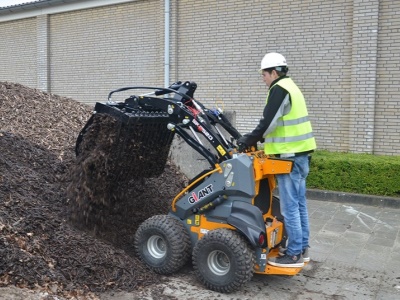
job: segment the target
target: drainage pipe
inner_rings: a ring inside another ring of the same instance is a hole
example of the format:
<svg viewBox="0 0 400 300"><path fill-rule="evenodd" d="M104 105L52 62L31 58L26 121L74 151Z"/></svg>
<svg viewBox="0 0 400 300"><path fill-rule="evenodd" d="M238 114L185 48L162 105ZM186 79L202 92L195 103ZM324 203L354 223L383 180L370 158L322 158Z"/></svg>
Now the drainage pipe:
<svg viewBox="0 0 400 300"><path fill-rule="evenodd" d="M170 0L165 0L165 31L164 52L164 86L167 87L171 84L169 82L170 80L170 29Z"/></svg>

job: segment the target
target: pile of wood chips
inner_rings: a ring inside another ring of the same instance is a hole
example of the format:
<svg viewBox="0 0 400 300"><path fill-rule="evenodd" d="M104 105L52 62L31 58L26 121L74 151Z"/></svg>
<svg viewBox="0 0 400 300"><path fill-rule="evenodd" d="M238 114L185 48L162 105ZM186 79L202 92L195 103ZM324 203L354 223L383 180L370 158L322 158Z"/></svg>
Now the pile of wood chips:
<svg viewBox="0 0 400 300"><path fill-rule="evenodd" d="M131 181L127 177L128 186L110 203L90 209L91 218L82 218L84 212L87 216L88 210L77 206L75 186L80 182L75 178L80 166L75 157L75 146L77 135L90 117L92 108L71 99L47 93L18 84L0 81L0 286L14 285L20 287L43 290L50 294L70 299L96 299L96 293L116 290L131 291L160 281L160 277L146 269L134 256L132 239L139 224L152 215L167 213L172 199L184 186L186 179L172 163L167 164L163 174L156 178L147 178Z"/></svg>

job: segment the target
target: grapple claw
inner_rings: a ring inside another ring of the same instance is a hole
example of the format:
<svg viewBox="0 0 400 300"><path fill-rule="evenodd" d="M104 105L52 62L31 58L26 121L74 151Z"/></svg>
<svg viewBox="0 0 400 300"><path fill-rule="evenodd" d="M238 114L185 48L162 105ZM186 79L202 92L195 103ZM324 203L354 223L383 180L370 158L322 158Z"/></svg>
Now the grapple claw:
<svg viewBox="0 0 400 300"><path fill-rule="evenodd" d="M168 115L163 112L155 111L148 112L137 109L126 109L113 105L97 103L95 107L95 112L80 133L76 145L76 151L77 157L86 156L86 152L92 152L98 150L107 155L109 162L113 164L112 171L119 177L124 176L132 178L141 177L150 177L159 176L163 171L166 163L173 138L174 132L167 129L168 120Z"/></svg>

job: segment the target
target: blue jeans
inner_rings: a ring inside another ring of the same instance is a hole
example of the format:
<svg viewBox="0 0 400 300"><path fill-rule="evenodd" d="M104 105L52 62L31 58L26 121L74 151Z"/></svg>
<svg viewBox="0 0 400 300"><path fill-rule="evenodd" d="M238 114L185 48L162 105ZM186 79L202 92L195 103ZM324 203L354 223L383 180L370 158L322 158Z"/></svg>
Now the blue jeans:
<svg viewBox="0 0 400 300"><path fill-rule="evenodd" d="M288 238L287 249L286 253L291 256L300 254L305 248L309 247L309 236L310 232L306 196L306 181L309 171L309 163L308 154L290 158L294 163L292 173L276 175L279 190L281 214L283 215L284 219L285 227Z"/></svg>

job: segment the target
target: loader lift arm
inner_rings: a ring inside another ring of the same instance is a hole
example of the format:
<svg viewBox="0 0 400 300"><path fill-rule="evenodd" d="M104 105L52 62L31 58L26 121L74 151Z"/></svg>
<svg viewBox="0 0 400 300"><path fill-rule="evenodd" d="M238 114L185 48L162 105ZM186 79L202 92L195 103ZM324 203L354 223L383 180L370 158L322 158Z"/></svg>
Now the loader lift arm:
<svg viewBox="0 0 400 300"><path fill-rule="evenodd" d="M203 156L213 166L217 163L232 158L232 151L235 146L232 142L226 140L216 126L218 124L226 130L234 139L238 139L241 135L231 124L221 111L217 109L211 111L206 108L198 101L193 98L193 93L197 86L194 82L185 81L172 84L169 88L141 87L129 87L123 88L110 92L108 106L114 106L127 112L146 111L146 112L159 111L167 113L169 120L168 129L176 132L195 150ZM118 102L110 102L112 94L133 89L152 89L153 93L140 96L133 95L126 99L124 103ZM190 129L192 132L201 133L217 152L217 157L197 139L188 134L185 129ZM155 95L174 94L173 98L169 97L160 98Z"/></svg>

